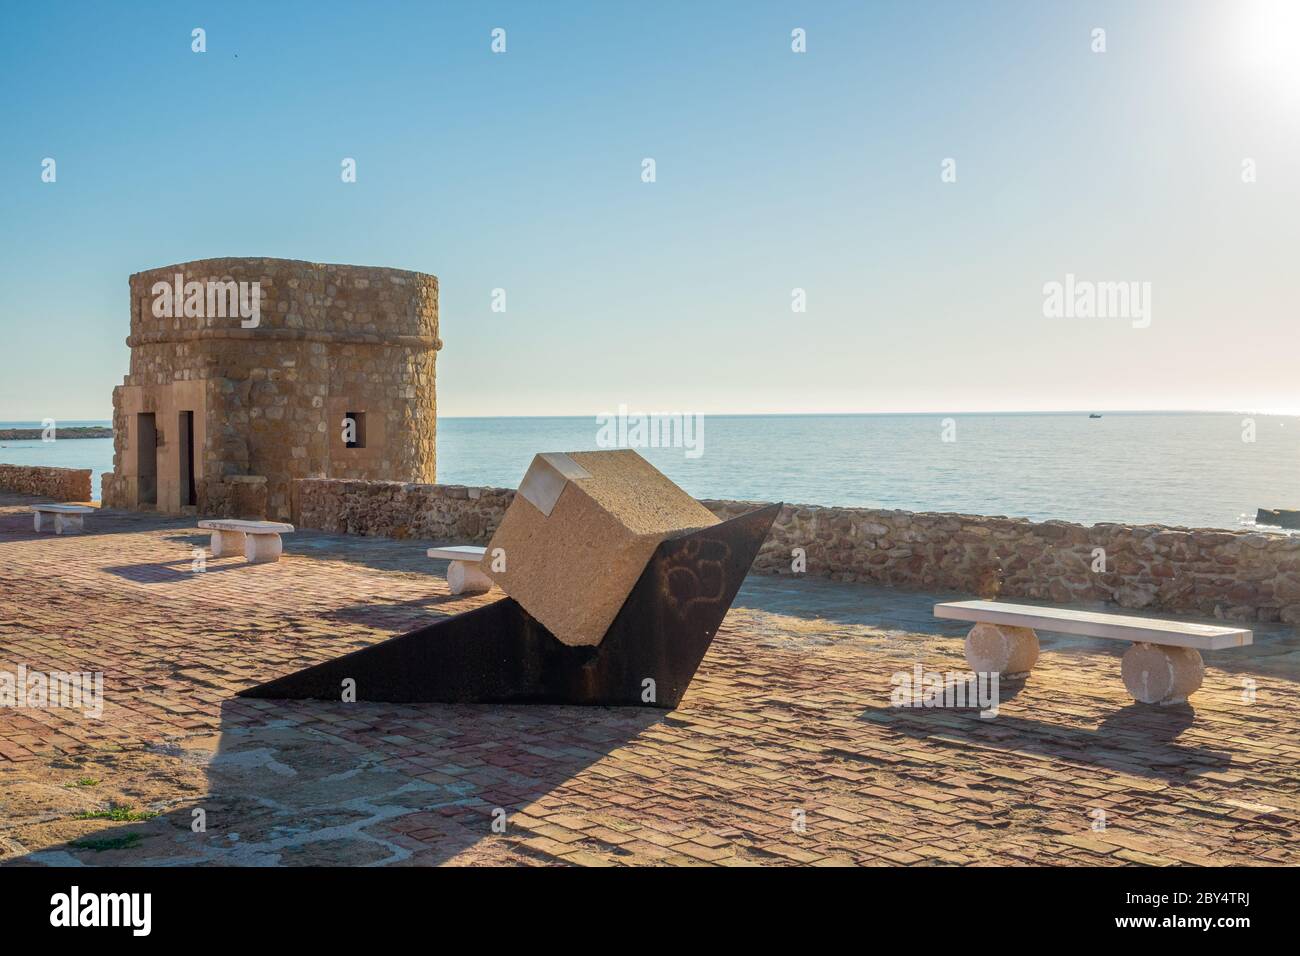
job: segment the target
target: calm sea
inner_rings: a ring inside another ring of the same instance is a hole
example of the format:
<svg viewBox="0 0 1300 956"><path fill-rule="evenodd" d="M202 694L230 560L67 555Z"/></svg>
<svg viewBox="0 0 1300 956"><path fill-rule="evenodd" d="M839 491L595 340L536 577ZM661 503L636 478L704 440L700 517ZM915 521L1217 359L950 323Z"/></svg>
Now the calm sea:
<svg viewBox="0 0 1300 956"><path fill-rule="evenodd" d="M1100 419L1074 414L952 415L946 441L944 415L706 416L701 456L692 458L681 448L637 449L695 497L744 499L1063 519L1089 524L1100 521L1143 522L1222 528L1250 526L1258 507L1300 508L1300 418L1254 415L1254 441L1249 441L1245 414L1107 413ZM595 418L551 418L442 418L438 424L438 479L446 483L516 487L534 452L583 450L598 447ZM92 468L98 496L99 474L112 468L112 440L0 441L0 462ZM0 423L0 427L39 427L38 423Z"/></svg>

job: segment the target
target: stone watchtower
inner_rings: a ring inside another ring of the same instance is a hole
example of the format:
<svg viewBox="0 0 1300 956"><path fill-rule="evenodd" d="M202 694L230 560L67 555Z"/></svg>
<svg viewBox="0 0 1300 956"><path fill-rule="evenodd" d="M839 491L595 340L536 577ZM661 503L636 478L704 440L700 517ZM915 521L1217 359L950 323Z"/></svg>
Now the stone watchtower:
<svg viewBox="0 0 1300 956"><path fill-rule="evenodd" d="M435 276L401 270L258 258L220 258L163 267L131 276L130 371L114 393L114 472L103 476L103 504L108 507L290 520L295 510L293 479L311 476L378 479L431 483L435 481L435 361L438 348L438 282Z"/></svg>

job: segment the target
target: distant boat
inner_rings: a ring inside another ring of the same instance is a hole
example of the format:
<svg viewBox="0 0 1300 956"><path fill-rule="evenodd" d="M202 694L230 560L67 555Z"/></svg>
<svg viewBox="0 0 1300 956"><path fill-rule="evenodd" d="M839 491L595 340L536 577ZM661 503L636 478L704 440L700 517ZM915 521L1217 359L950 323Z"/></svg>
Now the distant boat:
<svg viewBox="0 0 1300 956"><path fill-rule="evenodd" d="M1103 417L1101 413L1090 413L1089 418L1092 419L1099 419Z"/></svg>

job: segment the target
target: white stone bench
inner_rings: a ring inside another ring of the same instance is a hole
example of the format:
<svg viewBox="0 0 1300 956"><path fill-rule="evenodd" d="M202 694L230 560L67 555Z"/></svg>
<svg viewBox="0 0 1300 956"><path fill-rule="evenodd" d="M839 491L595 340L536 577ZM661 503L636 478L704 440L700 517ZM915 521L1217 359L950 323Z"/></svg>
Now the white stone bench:
<svg viewBox="0 0 1300 956"><path fill-rule="evenodd" d="M48 523L55 534L79 533L84 530L83 520L85 515L94 513L96 509L87 506L60 504L39 504L32 506L35 532L40 533ZM53 516L43 521L42 514Z"/></svg>
<svg viewBox="0 0 1300 956"><path fill-rule="evenodd" d="M480 568L480 562L486 551L485 547L467 546L451 546L439 548L429 548L426 553L429 558L451 561L446 575L450 591L453 595L464 593L481 593L491 589L493 582Z"/></svg>
<svg viewBox="0 0 1300 956"><path fill-rule="evenodd" d="M296 529L290 524L274 522L236 519L206 519L198 523L199 528L212 531L210 549L214 559L242 552L249 563L267 563L277 561L282 552L281 534L291 533Z"/></svg>
<svg viewBox="0 0 1300 956"><path fill-rule="evenodd" d="M1246 629L1093 612L982 601L963 601L935 605L934 613L937 618L976 622L965 641L966 660L975 672L999 672L1006 676L1027 675L1039 656L1037 630L1133 642L1122 658L1121 676L1130 695L1142 703L1172 704L1184 702L1202 683L1205 668L1200 652L1251 645L1253 633Z"/></svg>

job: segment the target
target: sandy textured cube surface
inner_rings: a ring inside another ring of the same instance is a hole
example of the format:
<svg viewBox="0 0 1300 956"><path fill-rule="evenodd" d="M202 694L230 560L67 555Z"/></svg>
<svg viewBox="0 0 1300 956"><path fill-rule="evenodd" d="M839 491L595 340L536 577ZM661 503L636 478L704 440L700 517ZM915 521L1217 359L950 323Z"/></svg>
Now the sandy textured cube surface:
<svg viewBox="0 0 1300 956"><path fill-rule="evenodd" d="M482 568L508 594L561 641L570 645L594 645L600 642L660 542L679 533L717 524L717 518L631 449L606 451L539 454L535 457L486 552ZM504 558L504 570L493 570L498 547Z"/></svg>

